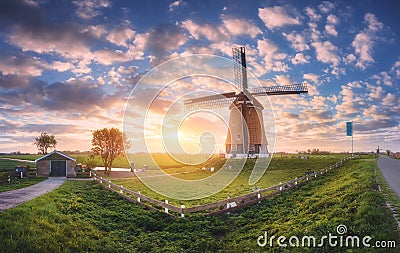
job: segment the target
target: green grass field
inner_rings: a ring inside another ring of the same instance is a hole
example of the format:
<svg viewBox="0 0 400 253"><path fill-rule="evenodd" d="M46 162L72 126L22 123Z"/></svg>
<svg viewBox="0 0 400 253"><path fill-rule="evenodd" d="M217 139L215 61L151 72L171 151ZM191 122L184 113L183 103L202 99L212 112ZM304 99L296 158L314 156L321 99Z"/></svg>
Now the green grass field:
<svg viewBox="0 0 400 253"><path fill-rule="evenodd" d="M254 185L250 186L248 183L249 177L254 166L255 160L249 159L238 177L226 188L213 196L197 200L184 201L171 199L169 203L179 206L183 204L187 207L213 202L235 196L242 195L260 189L266 188L304 175L307 170L316 171L320 170L342 159L345 155L335 155L321 156L310 156L310 159L306 159L282 157L275 156L271 161L269 167L263 177ZM126 188L137 192L138 191L147 196L161 200L165 200L165 197L153 191L146 186L137 178L130 178L128 179L113 179L112 182L119 185L122 185ZM208 170L203 172L198 166L191 167L185 166L176 168L164 169L168 174L185 172L185 174L177 175L181 179L194 180L206 177L213 173ZM217 171L226 159L216 159L214 165Z"/></svg>
<svg viewBox="0 0 400 253"><path fill-rule="evenodd" d="M36 167L35 164L15 161L6 160L0 159L0 192L3 192L22 188L27 187L40 182L44 180L46 178L30 178L26 177L22 179L16 178L14 180L13 176L10 183L7 182L8 176L10 175L10 171L16 166L22 165L24 166L28 165L32 168Z"/></svg>
<svg viewBox="0 0 400 253"><path fill-rule="evenodd" d="M190 215L183 219L170 217L160 212L147 210L141 206L129 203L114 193L105 190L94 182L85 182L69 181L56 190L10 210L0 213L0 252L398 252L400 236L393 219L385 205L382 194L374 190L376 164L374 160L366 159L359 159L350 162L344 166L295 189L232 214L214 217L197 214ZM326 244L320 248L298 247L279 248L275 242L272 248L268 245L262 248L257 245L257 238L266 231L272 236L299 236L310 235L320 238L329 234L337 235L336 228L339 224L346 225L348 230L346 235L369 236L373 238L370 243L380 240L389 240L397 242L397 248L384 250L373 248L349 248L337 246L333 249Z"/></svg>

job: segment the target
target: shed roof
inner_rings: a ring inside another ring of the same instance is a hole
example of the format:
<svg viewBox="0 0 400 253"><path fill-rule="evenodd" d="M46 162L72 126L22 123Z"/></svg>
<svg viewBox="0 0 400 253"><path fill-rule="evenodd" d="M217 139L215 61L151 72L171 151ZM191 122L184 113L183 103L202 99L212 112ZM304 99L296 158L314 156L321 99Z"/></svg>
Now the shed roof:
<svg viewBox="0 0 400 253"><path fill-rule="evenodd" d="M75 161L77 160L63 153L56 150L54 150L54 151L43 156L35 160L35 162L46 159L47 158L53 155L58 155L66 158L66 159Z"/></svg>

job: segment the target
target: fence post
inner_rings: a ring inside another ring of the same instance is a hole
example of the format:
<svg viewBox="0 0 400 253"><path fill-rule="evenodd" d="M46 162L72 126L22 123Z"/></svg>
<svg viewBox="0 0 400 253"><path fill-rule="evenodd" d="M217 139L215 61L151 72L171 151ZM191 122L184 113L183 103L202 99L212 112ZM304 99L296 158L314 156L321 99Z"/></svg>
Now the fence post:
<svg viewBox="0 0 400 253"><path fill-rule="evenodd" d="M307 182L309 179L307 176L306 178Z"/></svg>
<svg viewBox="0 0 400 253"><path fill-rule="evenodd" d="M314 173L314 177L316 178L317 177L317 173Z"/></svg>
<svg viewBox="0 0 400 253"><path fill-rule="evenodd" d="M11 184L11 178L9 174L8 177L8 183Z"/></svg>
<svg viewBox="0 0 400 253"><path fill-rule="evenodd" d="M169 208L165 207L165 213L168 213L168 209ZM165 203L168 204L168 200L165 200Z"/></svg>
<svg viewBox="0 0 400 253"><path fill-rule="evenodd" d="M92 171L90 169L89 174L89 176L92 177Z"/></svg>
<svg viewBox="0 0 400 253"><path fill-rule="evenodd" d="M181 213L181 218L184 218L185 216L183 210L185 207L185 205L181 205L182 210Z"/></svg>
<svg viewBox="0 0 400 253"><path fill-rule="evenodd" d="M23 171L20 172L21 180L23 177Z"/></svg>
<svg viewBox="0 0 400 253"><path fill-rule="evenodd" d="M299 178L295 178L295 185L299 184L298 183L297 179Z"/></svg>
<svg viewBox="0 0 400 253"><path fill-rule="evenodd" d="M111 188L111 183L110 185L111 181L109 181L108 187Z"/></svg>
<svg viewBox="0 0 400 253"><path fill-rule="evenodd" d="M123 191L123 185L120 185L120 192L122 195Z"/></svg>
<svg viewBox="0 0 400 253"><path fill-rule="evenodd" d="M100 184L104 183L103 182L103 178L101 176L100 178Z"/></svg>
<svg viewBox="0 0 400 253"><path fill-rule="evenodd" d="M261 203L260 198L261 198L260 189L258 189L257 199L259 199L259 202L257 203Z"/></svg>
<svg viewBox="0 0 400 253"><path fill-rule="evenodd" d="M138 195L137 200L139 202L141 202L140 193L140 191L138 191Z"/></svg>

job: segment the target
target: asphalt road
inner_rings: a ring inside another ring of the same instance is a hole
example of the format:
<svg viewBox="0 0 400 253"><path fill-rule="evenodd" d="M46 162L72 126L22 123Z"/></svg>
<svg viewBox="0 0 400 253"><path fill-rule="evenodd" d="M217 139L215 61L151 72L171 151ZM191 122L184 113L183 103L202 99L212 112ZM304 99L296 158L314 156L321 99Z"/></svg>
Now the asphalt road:
<svg viewBox="0 0 400 253"><path fill-rule="evenodd" d="M51 178L36 184L28 187L10 191L0 193L0 211L2 211L15 207L20 204L33 199L34 198L40 196L57 188L64 183L66 179L62 178Z"/></svg>
<svg viewBox="0 0 400 253"><path fill-rule="evenodd" d="M386 181L394 192L396 193L399 198L400 198L400 160L391 158L387 156L383 155L380 155L378 159L377 163Z"/></svg>

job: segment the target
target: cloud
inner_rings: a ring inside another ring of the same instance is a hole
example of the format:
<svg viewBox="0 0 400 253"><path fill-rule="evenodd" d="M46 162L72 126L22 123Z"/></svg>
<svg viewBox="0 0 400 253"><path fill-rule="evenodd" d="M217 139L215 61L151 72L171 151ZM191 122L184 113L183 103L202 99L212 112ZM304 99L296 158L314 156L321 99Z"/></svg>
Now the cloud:
<svg viewBox="0 0 400 253"><path fill-rule="evenodd" d="M259 33L260 35L261 31L257 26L250 22L244 19L230 18L226 18L228 19L223 19L223 24L226 29L229 33L230 34L234 36L243 35L248 35L252 38L255 38Z"/></svg>
<svg viewBox="0 0 400 253"><path fill-rule="evenodd" d="M312 45L315 48L318 62L319 61L327 64L331 64L334 66L338 66L340 62L340 58L337 53L338 53L338 48L329 41L324 41L326 42L313 42Z"/></svg>
<svg viewBox="0 0 400 253"><path fill-rule="evenodd" d="M375 80L378 85L383 84L388 85L386 86L391 86L393 85L393 81L391 76L390 76L388 72L384 71L381 72L377 74L374 74L371 78Z"/></svg>
<svg viewBox="0 0 400 253"><path fill-rule="evenodd" d="M305 10L306 13L312 21L317 21L321 19L321 15L316 12L315 9L314 9L310 7L306 7Z"/></svg>
<svg viewBox="0 0 400 253"><path fill-rule="evenodd" d="M74 68L74 65L70 62L69 62L56 61L52 62L50 66L51 68L60 72L64 72L70 70Z"/></svg>
<svg viewBox="0 0 400 253"><path fill-rule="evenodd" d="M358 95L353 92L353 87L352 89L351 84L346 84L348 85L343 85L340 93L341 103L337 103L336 107L334 108L336 109L338 113L337 117L340 118L345 118L354 117L357 115L361 114L361 110L363 106L364 100L359 97L358 96Z"/></svg>
<svg viewBox="0 0 400 253"><path fill-rule="evenodd" d="M204 24L200 25L191 20L187 20L182 22L182 27L187 30L188 30L191 35L192 36L197 40L198 40L202 37L204 37L210 41L221 41L226 39L227 38L227 34L226 34L217 27L214 26L209 24Z"/></svg>
<svg viewBox="0 0 400 253"><path fill-rule="evenodd" d="M289 76L281 75L276 75L274 79L277 84L280 85L289 85L293 83L293 82Z"/></svg>
<svg viewBox="0 0 400 253"><path fill-rule="evenodd" d="M338 32L336 30L335 25L337 25L339 21L338 22L338 18L334 15L333 14L329 14L327 17L327 25L325 27L326 32L331 35L336 37L337 35L338 37Z"/></svg>
<svg viewBox="0 0 400 253"><path fill-rule="evenodd" d="M291 47L297 51L299 52L304 51L309 49L309 46L306 41L304 37L300 34L296 34L295 32L291 32L290 34L283 33L283 35L286 39L288 41L291 43Z"/></svg>
<svg viewBox="0 0 400 253"><path fill-rule="evenodd" d="M394 106L398 100L397 99L395 95L390 93L388 93L384 99L382 101L382 105L387 106Z"/></svg>
<svg viewBox="0 0 400 253"><path fill-rule="evenodd" d="M188 31L193 38L197 40L204 38L210 41L219 43L220 42L225 42L233 37L243 35L247 35L251 37L251 38L255 38L258 34L262 33L260 29L256 25L249 21L245 19L227 17L223 15L222 18L222 24L218 25L210 24L207 23L203 24L199 24L191 20L187 20L182 22L181 27Z"/></svg>
<svg viewBox="0 0 400 253"><path fill-rule="evenodd" d="M59 134L67 132L72 132L72 131L76 133L80 130L81 130L77 125L67 124L26 124L19 128L18 129L19 131L31 133L34 132L39 133L44 131L53 134Z"/></svg>
<svg viewBox="0 0 400 253"><path fill-rule="evenodd" d="M364 14L364 21L367 25L367 28L364 29L356 35L352 43L354 50L355 54L358 58L355 66L361 69L366 69L370 65L375 62L372 55L374 46L377 39L377 32L383 28L383 24L377 20L376 16L370 13Z"/></svg>
<svg viewBox="0 0 400 253"><path fill-rule="evenodd" d="M76 13L80 18L85 19L90 19L95 17L101 14L100 9L105 8L107 8L111 6L111 2L106 0L87 0L83 1L75 0L77 1L73 1L73 3L77 8Z"/></svg>
<svg viewBox="0 0 400 253"><path fill-rule="evenodd" d="M383 91L384 91L382 87L383 86L371 86L369 87L371 91L369 94L369 97L373 99L382 99L383 97Z"/></svg>
<svg viewBox="0 0 400 253"><path fill-rule="evenodd" d="M27 77L10 76L0 77L0 87L6 88L0 90L0 103L4 106L21 106L27 109L27 111L40 109L47 110L58 110L61 112L74 112L85 113L97 108L105 109L110 108L119 101L118 97L107 93L106 91L95 84L84 80L75 79L67 82L56 82L50 84L46 82Z"/></svg>
<svg viewBox="0 0 400 253"><path fill-rule="evenodd" d="M180 27L170 24L166 24L157 27L150 30L146 33L137 35L134 42L138 49L144 49L148 50L152 56L159 57L165 57L167 52L171 50L175 50L184 45L187 40L187 38L183 31Z"/></svg>
<svg viewBox="0 0 400 253"><path fill-rule="evenodd" d="M117 29L113 30L107 35L106 39L112 43L116 45L121 46L128 47L128 41L132 40L134 37L136 33L132 30L128 28L123 28L121 29Z"/></svg>
<svg viewBox="0 0 400 253"><path fill-rule="evenodd" d="M179 0L172 2L169 6L169 11L171 12L177 9L178 7L186 5L186 2L185 2L181 0Z"/></svg>
<svg viewBox="0 0 400 253"><path fill-rule="evenodd" d="M280 71L285 72L288 70L288 66L282 61L288 56L284 53L280 53L278 47L267 39L263 39L265 40L259 40L257 43L257 48L259 52L259 55L263 57L264 58L263 60L265 64L265 70L266 72L273 71Z"/></svg>
<svg viewBox="0 0 400 253"><path fill-rule="evenodd" d="M288 8L285 8L281 6L276 6L272 7L258 8L258 15L268 29L272 30L276 28L278 28L289 25L298 25L300 24L300 20L298 17L294 17L287 13Z"/></svg>
<svg viewBox="0 0 400 253"><path fill-rule="evenodd" d="M306 80L310 81L317 85L320 84L319 81L319 75L311 73L305 73L307 74L303 74L303 78Z"/></svg>
<svg viewBox="0 0 400 253"><path fill-rule="evenodd" d="M323 1L318 7L320 11L324 13L328 13L329 12L335 8L335 5L332 3L328 1Z"/></svg>
<svg viewBox="0 0 400 253"><path fill-rule="evenodd" d="M100 63L104 65L110 65L117 62L126 62L132 59L131 58L131 57L122 51L120 50L102 49L95 52L94 53L93 58L95 61Z"/></svg>
<svg viewBox="0 0 400 253"><path fill-rule="evenodd" d="M45 69L49 69L48 63L39 59L35 57L28 57L19 53L18 55L2 57L0 59L0 72L4 75L10 75L33 76L40 76Z"/></svg>
<svg viewBox="0 0 400 253"><path fill-rule="evenodd" d="M292 64L296 65L298 64L302 64L309 63L310 56L306 56L302 53L297 53L294 58L293 56L291 59Z"/></svg>
<svg viewBox="0 0 400 253"><path fill-rule="evenodd" d="M399 122L398 119L392 118L384 118L386 119L381 119L365 120L362 122L355 124L354 129L357 131L364 132L376 130L381 130L394 127L399 126Z"/></svg>

